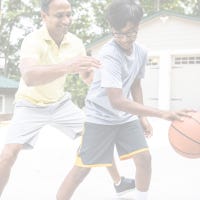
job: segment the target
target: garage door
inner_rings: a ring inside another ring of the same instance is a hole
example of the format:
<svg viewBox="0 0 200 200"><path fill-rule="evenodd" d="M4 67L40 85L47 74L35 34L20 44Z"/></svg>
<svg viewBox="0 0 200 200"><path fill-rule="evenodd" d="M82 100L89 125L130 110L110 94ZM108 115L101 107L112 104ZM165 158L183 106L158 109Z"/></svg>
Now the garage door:
<svg viewBox="0 0 200 200"><path fill-rule="evenodd" d="M159 57L155 56L151 57L149 57L146 67L145 77L142 82L143 90L144 104L150 106L157 107L158 105L158 91L159 73Z"/></svg>
<svg viewBox="0 0 200 200"><path fill-rule="evenodd" d="M172 59L172 69L171 74L172 72L171 85L171 108L174 109L190 108L199 109L200 111L200 55L191 55L187 56L183 55L185 56L173 56Z"/></svg>

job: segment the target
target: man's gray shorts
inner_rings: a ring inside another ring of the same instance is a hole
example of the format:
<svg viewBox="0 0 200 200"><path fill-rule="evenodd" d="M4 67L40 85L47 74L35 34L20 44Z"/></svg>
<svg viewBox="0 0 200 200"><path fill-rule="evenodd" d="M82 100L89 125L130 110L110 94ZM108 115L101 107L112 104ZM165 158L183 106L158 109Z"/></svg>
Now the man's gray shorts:
<svg viewBox="0 0 200 200"><path fill-rule="evenodd" d="M24 148L33 148L37 139L41 129L46 125L50 125L62 131L68 136L73 139L75 139L81 133L83 129L83 125L85 118L83 111L74 104L69 97L65 97L58 102L50 104L46 106L41 106L35 105L23 100L16 103L13 117L9 126L6 140L6 144L13 144L11 143L20 144L24 144Z"/></svg>

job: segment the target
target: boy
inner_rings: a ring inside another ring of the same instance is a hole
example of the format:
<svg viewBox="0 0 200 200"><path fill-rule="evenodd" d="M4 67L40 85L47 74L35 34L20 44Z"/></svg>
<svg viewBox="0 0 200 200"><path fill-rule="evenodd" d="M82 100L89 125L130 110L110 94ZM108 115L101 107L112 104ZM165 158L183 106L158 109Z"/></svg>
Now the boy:
<svg viewBox="0 0 200 200"><path fill-rule="evenodd" d="M109 6L107 10L107 19L110 25L113 36L113 40L104 45L100 53L101 68L96 70L95 75L87 96L85 108L86 118L85 129L75 165L66 177L57 194L57 200L66 200L70 199L73 193L89 172L92 167L101 166L111 166L113 161L113 154L114 146L116 146L120 159L133 159L136 168L135 181L136 187L135 196L136 200L147 200L151 176L151 156L144 136L152 136L152 129L145 116L151 116L161 118L167 120L181 120L181 116L189 116L186 111L171 112L157 109L143 105L142 95L141 80L144 76L144 71L147 56L147 52L139 44L135 43L138 31L139 24L143 15L142 8L138 4L131 0L114 0Z"/></svg>

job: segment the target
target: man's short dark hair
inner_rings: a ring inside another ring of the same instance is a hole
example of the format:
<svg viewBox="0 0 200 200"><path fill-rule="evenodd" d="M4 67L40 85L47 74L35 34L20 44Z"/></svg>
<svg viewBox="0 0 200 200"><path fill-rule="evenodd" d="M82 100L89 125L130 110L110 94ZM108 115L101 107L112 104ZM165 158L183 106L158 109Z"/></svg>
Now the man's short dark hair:
<svg viewBox="0 0 200 200"><path fill-rule="evenodd" d="M41 2L41 10L45 12L48 12L49 6L49 4L54 0L43 0L39 1Z"/></svg>
<svg viewBox="0 0 200 200"><path fill-rule="evenodd" d="M41 6L41 10L45 12L48 12L49 6L49 4L54 0L40 0ZM65 0L69 2L71 1L67 0Z"/></svg>
<svg viewBox="0 0 200 200"><path fill-rule="evenodd" d="M134 24L138 25L140 22L143 16L143 12L142 8L138 2L139 1L133 0L113 0L111 4L108 7L106 11L106 17L111 27L112 27L117 30L121 30L124 26L125 27L128 22L132 22Z"/></svg>

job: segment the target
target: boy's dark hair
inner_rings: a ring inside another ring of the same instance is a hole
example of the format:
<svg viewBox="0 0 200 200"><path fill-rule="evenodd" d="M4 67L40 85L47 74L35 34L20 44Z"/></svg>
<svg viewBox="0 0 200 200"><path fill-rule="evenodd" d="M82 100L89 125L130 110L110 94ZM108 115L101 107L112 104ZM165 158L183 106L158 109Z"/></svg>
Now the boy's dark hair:
<svg viewBox="0 0 200 200"><path fill-rule="evenodd" d="M126 26L127 22L132 22L137 25L139 24L143 16L143 12L142 8L138 2L139 1L133 0L113 0L111 4L108 7L106 11L106 17L111 27L112 27L117 30L121 30L122 28Z"/></svg>

